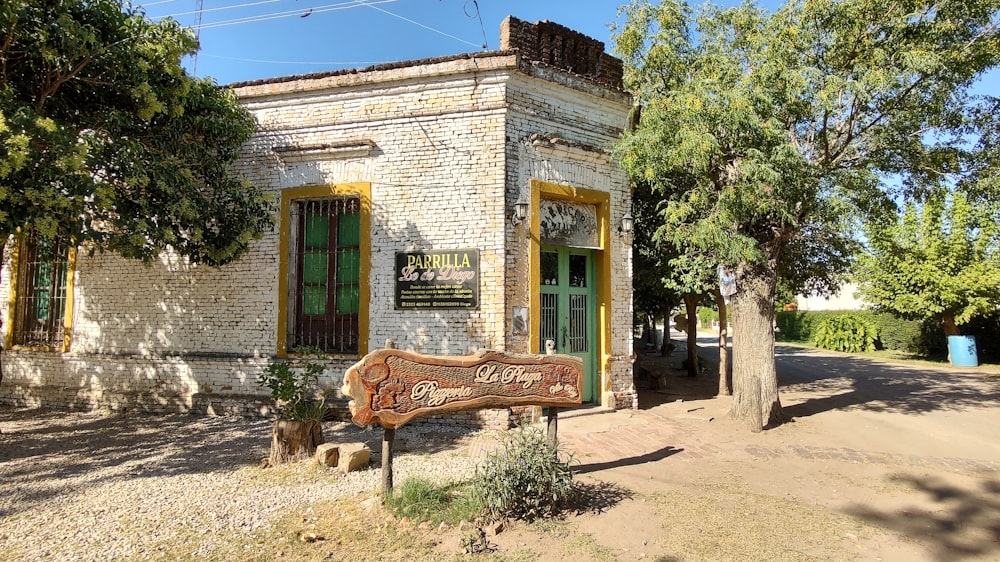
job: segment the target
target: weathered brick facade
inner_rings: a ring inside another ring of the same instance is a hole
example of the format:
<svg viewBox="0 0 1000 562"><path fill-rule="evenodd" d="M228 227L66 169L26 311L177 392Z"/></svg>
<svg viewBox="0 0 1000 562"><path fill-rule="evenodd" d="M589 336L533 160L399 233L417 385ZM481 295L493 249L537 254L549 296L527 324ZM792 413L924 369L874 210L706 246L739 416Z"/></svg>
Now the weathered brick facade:
<svg viewBox="0 0 1000 562"><path fill-rule="evenodd" d="M235 93L259 121L259 131L247 145L237 169L251 181L278 194L321 186L361 186L370 205L369 251L363 268L368 295L362 350L394 340L397 347L432 354L466 354L482 348L537 353L539 342L512 329L513 307L528 307L537 316L532 268L537 268L537 202L551 196L596 205L601 220L601 247L596 252L600 276L599 403L616 408L637 407L631 371L631 248L615 229L631 203L628 181L607 150L626 124L631 101L621 90L621 63L603 53L603 44L552 23L528 24L511 18L503 25L503 50L337 72L234 84ZM4 351L5 378L0 389L0 402L21 405L255 414L267 412L266 392L255 383L257 373L282 352L279 333L282 223L289 219L279 215L279 226L235 263L218 269L193 265L171 254L148 266L101 253L77 259L70 350L63 353L10 349ZM395 252L473 248L479 250L480 306L471 310L395 310ZM324 382L334 389L356 356L330 356ZM528 223L512 225L511 209L517 200L533 201ZM5 260L0 295L10 292L10 260ZM484 414L475 417L480 423L503 424L507 418ZM10 322L8 307L1 307L5 327Z"/></svg>

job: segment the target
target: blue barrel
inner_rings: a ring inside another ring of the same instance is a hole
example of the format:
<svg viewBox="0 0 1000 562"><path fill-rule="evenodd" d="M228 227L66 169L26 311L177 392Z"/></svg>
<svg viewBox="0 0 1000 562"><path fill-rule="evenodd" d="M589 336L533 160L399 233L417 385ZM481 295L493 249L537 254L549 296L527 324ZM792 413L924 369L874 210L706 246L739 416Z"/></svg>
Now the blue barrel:
<svg viewBox="0 0 1000 562"><path fill-rule="evenodd" d="M978 358L975 337L970 335L952 335L948 337L948 346L951 365L958 366L974 367L978 366Z"/></svg>

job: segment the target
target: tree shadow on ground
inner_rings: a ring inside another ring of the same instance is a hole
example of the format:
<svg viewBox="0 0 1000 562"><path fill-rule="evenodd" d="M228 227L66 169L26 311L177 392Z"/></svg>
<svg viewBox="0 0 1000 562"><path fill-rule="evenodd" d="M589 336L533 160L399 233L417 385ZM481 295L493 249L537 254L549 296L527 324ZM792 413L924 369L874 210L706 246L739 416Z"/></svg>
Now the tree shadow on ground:
<svg viewBox="0 0 1000 562"><path fill-rule="evenodd" d="M784 408L786 414L795 417L803 417L833 410L863 410L867 411L911 414L935 411L958 411L981 407L994 407L1000 405L1000 377L984 372L965 369L914 366L881 362L862 357L822 352L806 348L779 345L776 349L776 361L781 391L793 391L808 396L804 401Z"/></svg>
<svg viewBox="0 0 1000 562"><path fill-rule="evenodd" d="M659 450L641 455L606 462L582 464L574 467L573 472L577 474L583 474L627 466L644 464L658 461L683 451L684 450L668 446Z"/></svg>
<svg viewBox="0 0 1000 562"><path fill-rule="evenodd" d="M35 409L17 409L0 412L4 432L0 437L0 518L28 510L38 503L109 483L117 483L139 478L151 478L195 473L232 472L243 468L259 466L269 453L272 420L184 415L153 415L90 413ZM461 432L437 435L433 440L418 429L402 428L396 433L400 452L432 453L452 448L464 438ZM325 442L365 442L377 458L381 450L382 430L365 430L346 422L324 423L323 432ZM17 506L5 500L3 490L29 484L33 491L30 497L21 496Z"/></svg>
<svg viewBox="0 0 1000 562"><path fill-rule="evenodd" d="M993 479L978 481L978 489L963 489L936 477L905 475L896 475L890 478L894 484L925 495L933 507L927 508L905 508L894 511L883 511L867 506L856 506L849 508L847 512L868 522L900 533L927 545L933 553L933 559L943 561L959 560L975 557L1000 556L1000 481Z"/></svg>
<svg viewBox="0 0 1000 562"><path fill-rule="evenodd" d="M583 482L574 482L572 495L568 507L578 514L588 513L599 514L607 511L626 499L632 498L634 494L629 490L614 483L604 482L587 483Z"/></svg>

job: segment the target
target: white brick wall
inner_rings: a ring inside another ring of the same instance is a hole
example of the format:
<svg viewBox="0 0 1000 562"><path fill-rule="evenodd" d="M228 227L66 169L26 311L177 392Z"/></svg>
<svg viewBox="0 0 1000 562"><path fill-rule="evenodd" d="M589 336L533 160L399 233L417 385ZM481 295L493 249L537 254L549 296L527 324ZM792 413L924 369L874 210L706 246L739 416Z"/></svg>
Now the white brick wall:
<svg viewBox="0 0 1000 562"><path fill-rule="evenodd" d="M535 76L512 55L480 57L305 80L247 85L236 90L245 104L257 117L260 127L236 168L251 181L277 193L283 188L361 182L371 184L370 347L378 347L389 337L400 348L435 354L464 354L480 348L523 350L527 343L509 337L510 306L522 305L528 288L523 233L516 233L508 220L509 208L532 178L610 192L613 223L629 205L627 178L606 159L591 162L537 153L523 142L532 133L554 134L585 145L608 147L624 124L628 107L624 97L561 74L562 86ZM7 350L0 400L21 404L127 407L165 411L260 411L264 400L254 378L276 351L278 311L278 229L258 242L236 263L220 268L193 265L171 254L148 266L100 252L91 259L79 253L71 352L62 354ZM394 311L394 254L398 251L477 247L480 253L480 309L441 311ZM628 246L613 236L613 356L627 358L631 352L631 260ZM372 153L317 159L282 159L275 149L373 141ZM615 358L609 366L619 406L635 407L630 363ZM323 382L335 386L353 358L331 359ZM6 268L0 281L0 295L8 295L9 276Z"/></svg>

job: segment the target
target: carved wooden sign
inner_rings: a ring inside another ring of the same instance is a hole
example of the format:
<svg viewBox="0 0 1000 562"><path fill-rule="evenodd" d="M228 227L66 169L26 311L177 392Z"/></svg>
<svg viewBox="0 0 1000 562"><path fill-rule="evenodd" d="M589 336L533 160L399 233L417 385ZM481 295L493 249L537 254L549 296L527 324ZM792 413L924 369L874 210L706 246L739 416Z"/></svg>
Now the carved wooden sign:
<svg viewBox="0 0 1000 562"><path fill-rule="evenodd" d="M498 408L525 405L568 407L579 406L582 402L583 366L581 359L566 355L527 355L488 351L469 356L430 356L394 349L381 349L368 354L346 372L342 392L352 399L349 406L354 423L364 426L376 423L387 428L397 428L419 417L483 408Z"/></svg>

